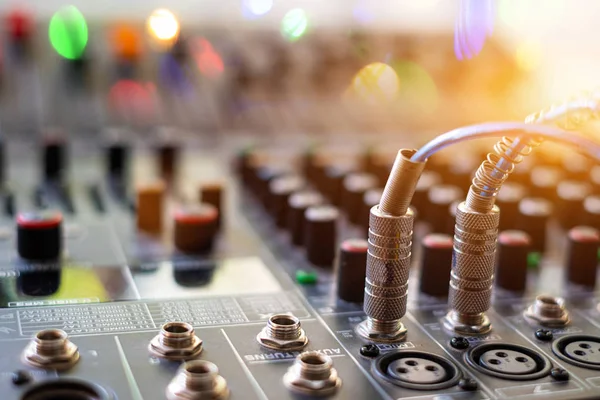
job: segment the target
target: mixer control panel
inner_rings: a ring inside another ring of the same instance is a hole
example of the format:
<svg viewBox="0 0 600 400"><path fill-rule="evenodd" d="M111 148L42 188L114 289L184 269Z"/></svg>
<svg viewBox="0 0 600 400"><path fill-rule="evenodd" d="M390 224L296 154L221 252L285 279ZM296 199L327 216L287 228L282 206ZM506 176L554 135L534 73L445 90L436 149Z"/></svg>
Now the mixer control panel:
<svg viewBox="0 0 600 400"><path fill-rule="evenodd" d="M151 14L146 25L124 23L105 28L68 5L43 23L23 10L7 12L0 69L0 391L2 400L386 399L600 399L600 301L597 269L600 241L600 145L566 130L598 116L597 97L536 113L524 123L493 123L457 129L427 142L428 131L497 115L497 97L483 89L500 81L506 90L521 77L491 40L478 62L496 67L482 75L470 101L479 101L476 115L470 115L459 102L471 94L463 78L486 70L454 59L451 36L419 41L393 33L352 31L350 35L317 30L300 40L309 25L304 12L293 10L275 40L269 31L194 30L179 24L174 14L163 8ZM495 144L469 140L494 137L508 134ZM374 61L404 54L398 64ZM564 148L543 145L541 140L558 141ZM391 95L398 103L382 105Z"/></svg>

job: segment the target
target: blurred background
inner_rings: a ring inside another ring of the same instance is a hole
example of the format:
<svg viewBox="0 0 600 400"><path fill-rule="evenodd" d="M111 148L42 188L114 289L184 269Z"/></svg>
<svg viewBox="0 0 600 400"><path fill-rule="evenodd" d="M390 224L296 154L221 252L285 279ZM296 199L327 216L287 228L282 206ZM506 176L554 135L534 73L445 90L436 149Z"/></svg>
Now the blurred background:
<svg viewBox="0 0 600 400"><path fill-rule="evenodd" d="M0 2L4 33L0 65L0 121L5 134L27 135L56 125L70 132L93 134L109 126L125 126L136 129L167 125L202 132L245 131L279 134L283 132L340 133L354 132L387 133L404 130L425 135L469 123L499 119L521 120L527 114L595 87L600 81L597 69L600 52L595 42L600 2L581 0L312 0L90 1L24 0Z"/></svg>

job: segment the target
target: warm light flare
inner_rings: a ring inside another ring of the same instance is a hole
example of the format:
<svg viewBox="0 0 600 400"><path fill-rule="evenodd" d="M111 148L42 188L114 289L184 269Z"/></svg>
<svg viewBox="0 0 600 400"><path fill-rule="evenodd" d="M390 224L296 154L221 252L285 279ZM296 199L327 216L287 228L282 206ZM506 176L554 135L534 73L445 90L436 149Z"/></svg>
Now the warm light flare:
<svg viewBox="0 0 600 400"><path fill-rule="evenodd" d="M159 41L168 42L173 42L178 37L180 28L178 20L173 13L166 9L157 9L149 16L147 23L147 27L150 34Z"/></svg>
<svg viewBox="0 0 600 400"><path fill-rule="evenodd" d="M527 71L533 71L540 65L541 61L541 49L539 43L532 41L527 41L519 44L515 51L515 60L517 64L522 70Z"/></svg>

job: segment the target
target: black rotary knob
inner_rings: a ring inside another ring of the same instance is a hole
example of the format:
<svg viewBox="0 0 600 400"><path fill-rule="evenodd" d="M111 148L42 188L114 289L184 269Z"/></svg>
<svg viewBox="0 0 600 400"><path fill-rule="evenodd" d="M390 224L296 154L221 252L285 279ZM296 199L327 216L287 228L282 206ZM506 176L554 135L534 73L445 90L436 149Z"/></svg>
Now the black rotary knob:
<svg viewBox="0 0 600 400"><path fill-rule="evenodd" d="M597 274L597 256L600 245L600 232L592 227L584 226L576 226L569 231L567 236L568 240L566 263L566 273L567 279L570 283L592 289L595 287Z"/></svg>
<svg viewBox="0 0 600 400"><path fill-rule="evenodd" d="M507 230L501 232L498 237L497 245L496 268L496 285L506 290L522 293L526 288L527 279L528 255L531 245L531 240L528 234L519 230Z"/></svg>
<svg viewBox="0 0 600 400"><path fill-rule="evenodd" d="M600 230L600 195L593 195L587 197L584 201L584 220L586 221L586 225Z"/></svg>
<svg viewBox="0 0 600 400"><path fill-rule="evenodd" d="M506 182L502 187L497 196L496 204L500 209L501 213L500 214L499 229L500 231L504 230L515 229L519 216L519 203L526 195L526 186L516 183Z"/></svg>
<svg viewBox="0 0 600 400"><path fill-rule="evenodd" d="M160 145L157 150L158 154L158 163L160 175L163 179L168 180L172 179L177 173L177 169L179 150L178 146L174 143L169 142L165 142Z"/></svg>
<svg viewBox="0 0 600 400"><path fill-rule="evenodd" d="M43 165L43 176L46 181L59 181L62 179L67 166L67 147L64 141L60 138L53 138L44 142L42 155Z"/></svg>
<svg viewBox="0 0 600 400"><path fill-rule="evenodd" d="M292 193L299 191L306 185L303 177L296 175L288 175L272 179L269 183L269 204L267 204L267 211L273 216L276 226L283 228L287 222L289 207L288 200Z"/></svg>
<svg viewBox="0 0 600 400"><path fill-rule="evenodd" d="M559 183L557 187L557 196L558 200L556 209L559 222L564 229L569 229L581 224L587 224L587 222L583 220L584 216L584 201L587 196L591 194L591 186L585 182L566 180Z"/></svg>
<svg viewBox="0 0 600 400"><path fill-rule="evenodd" d="M552 203L546 199L540 198L523 198L519 204L519 208L520 216L517 222L517 229L524 231L531 237L531 250L537 252L544 252L546 248L546 230L548 221L552 211Z"/></svg>
<svg viewBox="0 0 600 400"><path fill-rule="evenodd" d="M362 302L364 297L364 289L366 273L366 265L368 246L367 240L362 239L347 239L341 243L338 254L337 263L337 294L340 299L350 302Z"/></svg>
<svg viewBox="0 0 600 400"><path fill-rule="evenodd" d="M420 280L420 291L431 296L438 297L448 297L450 273L452 262L453 240L452 236L445 234L428 234L423 238L422 243L421 273Z"/></svg>
<svg viewBox="0 0 600 400"><path fill-rule="evenodd" d="M427 220L430 207L428 193L432 186L439 184L441 181L441 175L432 171L423 171L423 172L416 186L412 201L411 206L418 211L418 218L422 220Z"/></svg>
<svg viewBox="0 0 600 400"><path fill-rule="evenodd" d="M324 203L324 198L320 193L310 190L304 190L292 194L288 200L287 225L287 229L289 230L292 243L296 245L304 245L305 211L310 207L322 204Z"/></svg>
<svg viewBox="0 0 600 400"><path fill-rule="evenodd" d="M123 182L127 179L129 155L129 149L127 145L119 142L116 142L109 145L106 150L106 163L107 173L109 177Z"/></svg>
<svg viewBox="0 0 600 400"><path fill-rule="evenodd" d="M378 181L375 175L364 173L350 173L344 179L342 189L341 206L346 213L349 221L356 224L359 223L359 219L363 197L367 190L377 187Z"/></svg>
<svg viewBox="0 0 600 400"><path fill-rule="evenodd" d="M428 195L429 207L427 214L427 221L430 224L432 233L440 233L453 234L454 218L450 211L450 206L455 202L463 199L464 193L459 187L452 185L435 185L430 188Z"/></svg>
<svg viewBox="0 0 600 400"><path fill-rule="evenodd" d="M530 176L531 184L533 193L540 197L555 203L557 199L557 186L561 181L564 173L559 168L543 166L539 166L532 169Z"/></svg>
<svg viewBox="0 0 600 400"><path fill-rule="evenodd" d="M337 208L329 205L322 205L320 206L312 206L305 211L304 230L304 242L307 260L316 266L332 267L336 251L337 229L337 223L339 216L339 212Z"/></svg>
<svg viewBox="0 0 600 400"><path fill-rule="evenodd" d="M57 260L60 256L62 245L62 222L63 218L61 212L48 210L39 212L27 212L18 214L17 219L17 249L19 256L25 259L38 261L47 260Z"/></svg>

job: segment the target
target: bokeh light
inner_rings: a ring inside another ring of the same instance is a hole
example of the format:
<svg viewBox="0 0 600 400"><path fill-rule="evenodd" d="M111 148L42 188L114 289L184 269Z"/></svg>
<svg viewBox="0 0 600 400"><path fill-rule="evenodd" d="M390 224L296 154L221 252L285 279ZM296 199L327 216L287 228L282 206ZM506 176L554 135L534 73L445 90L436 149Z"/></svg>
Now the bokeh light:
<svg viewBox="0 0 600 400"><path fill-rule="evenodd" d="M166 89L170 95L173 95L183 99L195 99L197 94L192 80L185 65L182 65L175 55L171 54L165 54L161 59L159 65L159 74L161 86Z"/></svg>
<svg viewBox="0 0 600 400"><path fill-rule="evenodd" d="M353 96L368 103L377 104L384 102L389 102L394 100L398 94L400 89L400 81L397 74L392 67L384 63L376 62L363 67L353 78L350 86L344 96Z"/></svg>
<svg viewBox="0 0 600 400"><path fill-rule="evenodd" d="M273 0L242 0L242 11L245 17L251 19L260 17L270 12L273 6Z"/></svg>
<svg viewBox="0 0 600 400"><path fill-rule="evenodd" d="M28 38L34 29L34 23L33 16L29 10L20 7L11 10L6 14L4 22L8 34L13 38L18 40Z"/></svg>
<svg viewBox="0 0 600 400"><path fill-rule="evenodd" d="M110 41L115 55L119 58L126 60L133 60L138 59L142 51L142 40L140 32L132 26L127 24L122 23L114 26L110 32Z"/></svg>
<svg viewBox="0 0 600 400"><path fill-rule="evenodd" d="M53 47L58 54L65 58L73 60L81 58L88 42L88 28L84 17L76 7L72 6L68 6L61 9L54 14L50 21L49 28L49 39Z"/></svg>
<svg viewBox="0 0 600 400"><path fill-rule="evenodd" d="M154 115L154 95L155 89L152 83L144 84L134 80L126 79L121 79L110 88L108 96L108 102L113 110L134 120L147 120Z"/></svg>
<svg viewBox="0 0 600 400"><path fill-rule="evenodd" d="M147 21L147 28L151 36L159 41L169 43L173 43L178 37L180 28L178 20L172 12L166 9L157 9L150 15Z"/></svg>
<svg viewBox="0 0 600 400"><path fill-rule="evenodd" d="M213 79L218 77L224 72L224 64L222 59L218 52L213 47L211 43L206 38L198 38L193 44L193 54L197 65L201 73L206 76Z"/></svg>
<svg viewBox="0 0 600 400"><path fill-rule="evenodd" d="M410 107L413 111L422 115L426 115L436 111L439 103L439 96L436 84L431 76L423 67L416 63L411 61L400 60L396 61L391 64L398 77L401 84L398 99L401 103L403 107Z"/></svg>
<svg viewBox="0 0 600 400"><path fill-rule="evenodd" d="M283 36L288 40L293 42L299 39L306 33L309 24L308 19L306 12L303 9L297 8L289 11L285 14L282 20L281 27L281 31Z"/></svg>

